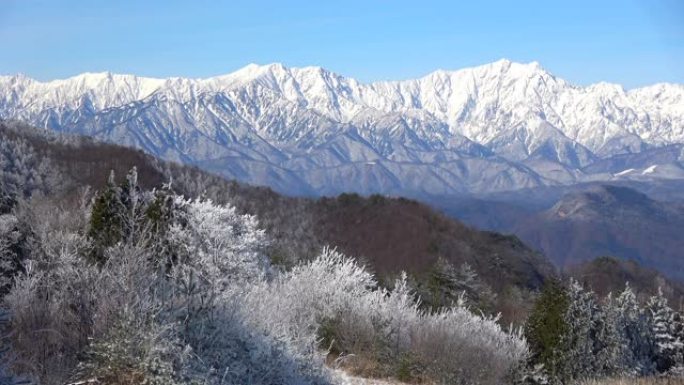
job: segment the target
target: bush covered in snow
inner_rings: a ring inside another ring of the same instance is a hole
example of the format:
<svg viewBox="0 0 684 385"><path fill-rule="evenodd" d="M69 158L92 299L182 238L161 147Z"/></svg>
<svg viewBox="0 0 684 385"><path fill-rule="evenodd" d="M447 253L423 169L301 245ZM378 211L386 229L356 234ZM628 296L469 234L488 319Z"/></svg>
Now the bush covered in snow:
<svg viewBox="0 0 684 385"><path fill-rule="evenodd" d="M502 331L496 320L475 315L461 305L434 313L422 312L407 285L405 276L397 281L392 291L378 287L373 277L354 261L330 249L326 250L312 262L299 266L269 282L265 282L248 294L247 301L258 314L269 314L269 317L255 317L256 326L270 331L281 338L292 340L292 345L302 352L315 351L317 347L330 348L342 360L357 368L362 365L375 365L368 374L401 377L405 379L423 379L446 383L496 384L501 382L515 364L526 357L527 350L526 343L517 335ZM481 363L487 363L486 371Z"/></svg>
<svg viewBox="0 0 684 385"><path fill-rule="evenodd" d="M23 229L27 251L19 269L12 269L10 288L2 303L10 315L8 341L15 359L10 363L11 371L41 384L62 384L93 379L109 384L322 384L334 382L325 360L334 356L339 364L359 369L365 361L368 374L442 383L499 384L527 354L526 342L517 334L503 331L494 319L476 315L460 304L435 312L422 311L404 276L390 290L379 287L374 277L355 261L327 248L316 258L286 271L271 269L262 251L269 242L253 216L238 214L233 207L179 197L168 190L146 192L138 188L134 169L120 186L112 181L91 200L87 194L67 209L45 204L20 205L13 216L3 219L2 234L14 234L0 245L4 256L19 229Z"/></svg>

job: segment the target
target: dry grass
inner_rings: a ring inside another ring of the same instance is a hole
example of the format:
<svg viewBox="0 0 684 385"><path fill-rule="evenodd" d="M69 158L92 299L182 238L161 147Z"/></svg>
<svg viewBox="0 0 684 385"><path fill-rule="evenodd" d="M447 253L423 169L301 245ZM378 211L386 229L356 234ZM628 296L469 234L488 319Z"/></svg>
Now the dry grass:
<svg viewBox="0 0 684 385"><path fill-rule="evenodd" d="M582 383L581 385L684 385L684 378L659 378L652 377L648 378L630 378L614 379L592 380L587 381Z"/></svg>

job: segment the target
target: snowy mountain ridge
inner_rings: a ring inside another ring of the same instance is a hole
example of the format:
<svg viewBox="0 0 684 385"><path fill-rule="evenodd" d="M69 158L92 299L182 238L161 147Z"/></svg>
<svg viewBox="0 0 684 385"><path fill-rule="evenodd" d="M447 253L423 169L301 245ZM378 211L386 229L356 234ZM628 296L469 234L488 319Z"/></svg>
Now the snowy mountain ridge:
<svg viewBox="0 0 684 385"><path fill-rule="evenodd" d="M346 191L415 195L441 195L512 190L521 188L620 178L684 178L680 145L684 142L684 85L663 83L627 91L617 84L600 83L585 87L575 86L547 72L536 62L523 64L502 60L490 64L456 71L439 70L418 79L365 84L318 67L289 68L277 63L263 66L251 64L231 74L203 79L170 78L160 79L105 73L86 73L67 79L41 83L22 75L0 77L0 118L22 120L46 128L89 135L105 140L138 147L157 156L193 164L247 182L271 186L283 192L297 194L330 194ZM651 173L621 173L628 168L643 169L663 163ZM623 168L624 158L629 158L638 165ZM652 154L658 159L647 159L643 154Z"/></svg>

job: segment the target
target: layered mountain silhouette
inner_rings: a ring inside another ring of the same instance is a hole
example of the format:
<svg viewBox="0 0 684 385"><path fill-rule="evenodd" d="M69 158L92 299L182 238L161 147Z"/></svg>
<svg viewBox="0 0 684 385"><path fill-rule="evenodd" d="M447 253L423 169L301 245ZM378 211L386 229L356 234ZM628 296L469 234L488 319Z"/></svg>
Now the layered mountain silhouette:
<svg viewBox="0 0 684 385"><path fill-rule="evenodd" d="M16 185L24 185L23 179L32 178L39 167L44 180L54 181L50 187L37 189L34 204L39 204L42 195L56 202L74 202L83 188L99 189L104 186L112 170L121 181L132 167L136 167L141 186L151 189L170 183L175 191L190 197L200 197L234 205L242 212L256 215L273 242L267 254L277 263L293 264L316 256L324 246L335 247L349 255L363 260L371 270L391 280L404 271L418 275L429 271L440 257L457 267L468 263L488 285L498 292L514 287L527 290L540 288L544 281L555 274L555 268L544 256L521 243L517 238L471 228L418 202L406 199L377 196L366 198L353 194L346 194L333 198L298 198L281 195L268 188L251 186L228 180L193 167L163 161L134 149L95 141L85 137L50 135L26 125L0 122L0 141L22 148L18 153L0 151L0 196L16 190ZM26 162L23 158L42 161Z"/></svg>
<svg viewBox="0 0 684 385"><path fill-rule="evenodd" d="M522 64L503 60L482 66L455 71L436 71L420 79L365 84L318 67L289 68L279 64L248 66L230 74L206 79L155 79L107 73L90 73L63 80L41 83L21 75L0 77L0 118L22 120L43 128L88 135L101 140L139 148L163 159L179 161L251 184L268 186L290 195L332 195L343 192L378 193L422 198L500 192L601 181L643 181L684 179L682 148L684 141L684 85L662 84L627 91L618 85L602 83L584 87L575 86L547 72L537 63Z"/></svg>
<svg viewBox="0 0 684 385"><path fill-rule="evenodd" d="M603 256L612 256L627 260L633 260L644 266L657 269L670 277L684 279L684 261L682 254L684 239L680 234L684 224L684 205L677 202L657 201L636 190L621 186L601 185L566 194L550 208L534 213L527 211L513 213L499 229L514 233L529 245L541 251L559 266L565 268Z"/></svg>

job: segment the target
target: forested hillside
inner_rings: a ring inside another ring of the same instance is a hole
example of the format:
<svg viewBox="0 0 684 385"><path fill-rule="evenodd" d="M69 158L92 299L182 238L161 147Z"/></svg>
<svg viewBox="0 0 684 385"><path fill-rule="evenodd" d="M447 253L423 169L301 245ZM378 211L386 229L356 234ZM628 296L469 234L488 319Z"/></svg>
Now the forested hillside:
<svg viewBox="0 0 684 385"><path fill-rule="evenodd" d="M630 286L619 285L614 294L598 295L576 281L556 277L550 264L515 238L473 230L412 201L377 196L363 197L351 194L316 200L281 196L267 189L240 185L197 170L160 161L134 150L97 143L81 137L49 135L14 122L0 126L0 190L3 196L0 217L0 287L3 333L2 382L59 385L78 383L212 385L217 384L333 384L345 381L331 367L365 377L381 377L403 382L436 384L569 383L587 379L620 376L680 375L684 366L684 325L661 291L640 301Z"/></svg>
<svg viewBox="0 0 684 385"><path fill-rule="evenodd" d="M5 159L40 159L37 169L45 175L39 178L24 174L29 171L5 168L16 175L4 182L9 186L20 185L20 180L43 181L41 186L24 188L23 195L49 195L51 200L74 200L79 190L89 186L93 192L104 187L111 170L119 183L131 167L136 167L141 187L151 189L169 182L174 191L188 197L204 197L217 203L234 205L240 213L256 215L270 240L266 253L275 264L287 267L316 256L324 246L331 246L361 261L383 281L390 283L404 270L422 289L426 303L446 304L464 289L470 291L484 310L490 313L503 312L504 320L518 322L524 319L530 300L530 291L539 289L546 278L554 275L554 269L543 256L532 251L513 237L473 230L414 201L376 196L366 198L353 194L344 194L336 198L308 199L283 196L263 187L254 187L230 181L194 168L161 161L138 150L96 142L86 137L61 135L34 129L21 123L11 122L0 126L3 142L14 149ZM457 282L449 283L438 277L445 274L447 269ZM476 293L475 287L484 287Z"/></svg>
<svg viewBox="0 0 684 385"><path fill-rule="evenodd" d="M185 198L173 189L175 184L191 191L206 185L207 180L190 179L195 171L152 162L134 167L117 179L116 172L104 172L96 190L89 190L69 168L69 160L50 159L64 151L76 152L85 147L95 155L99 145L77 138L43 137L6 128L10 133L2 141L18 151L3 151L3 192L6 202L2 219L3 312L7 313L5 370L9 377L44 384L60 384L93 380L109 384L254 384L335 383L337 379L325 363L327 359L360 374L449 383L461 377L482 383L496 383L512 375L512 370L528 351L520 333L504 331L494 318L470 312L459 299L427 311L421 307L405 274L388 285L379 285L374 276L358 263L334 250L323 248L299 260L284 250L315 247L269 237L255 216L239 213L236 207L202 198ZM118 167L143 158L123 157L124 148L100 148L115 159L92 159L87 169ZM142 172L152 180L172 180L154 188L144 187ZM473 365L477 360L495 365L485 373ZM464 352L460 358L439 354L444 350ZM281 245L282 260L272 255L274 245ZM36 187L21 188L32 182Z"/></svg>

